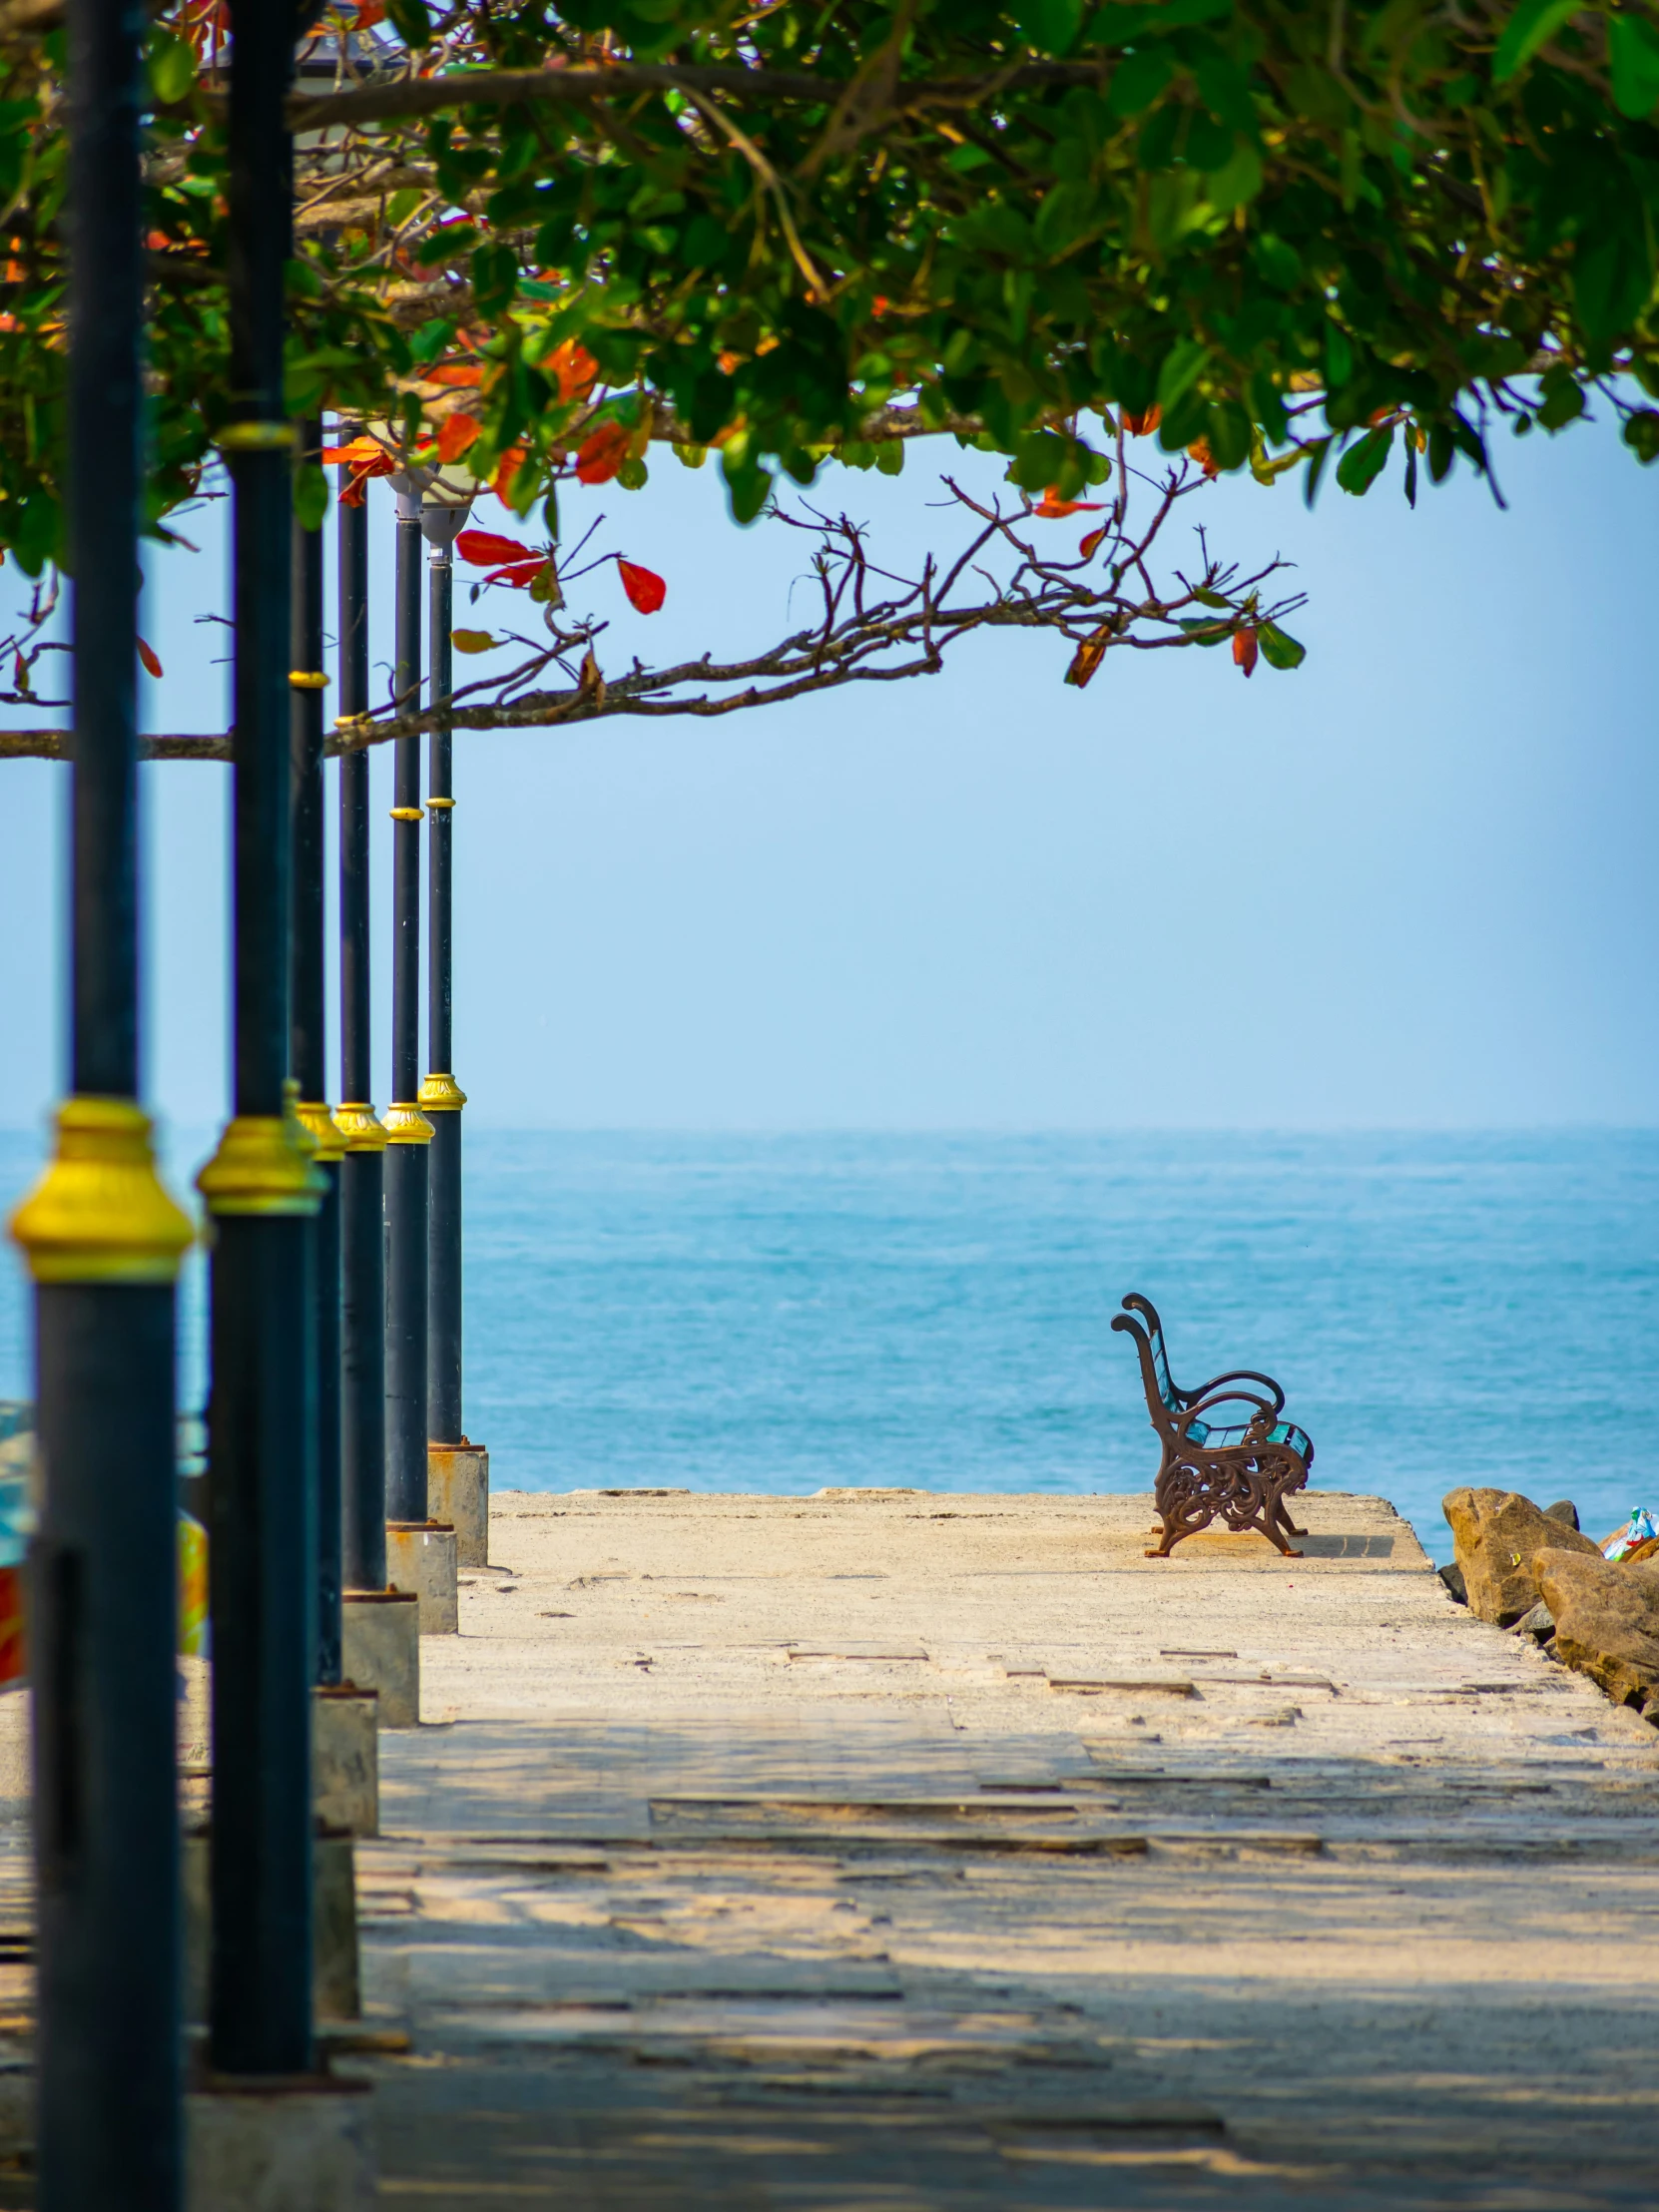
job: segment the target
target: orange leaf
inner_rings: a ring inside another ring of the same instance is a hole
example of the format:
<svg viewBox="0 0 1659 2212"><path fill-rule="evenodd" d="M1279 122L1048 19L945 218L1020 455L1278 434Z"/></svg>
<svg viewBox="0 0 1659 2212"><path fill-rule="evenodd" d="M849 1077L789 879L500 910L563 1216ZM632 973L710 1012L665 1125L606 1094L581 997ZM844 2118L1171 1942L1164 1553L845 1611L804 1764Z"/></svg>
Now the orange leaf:
<svg viewBox="0 0 1659 2212"><path fill-rule="evenodd" d="M1139 412L1121 411L1122 426L1126 433L1137 436L1149 434L1157 429L1161 421L1161 406L1155 403L1149 408Z"/></svg>
<svg viewBox="0 0 1659 2212"><path fill-rule="evenodd" d="M1079 552L1081 558L1086 560L1092 557L1108 534L1107 526L1101 526L1087 533L1080 543Z"/></svg>
<svg viewBox="0 0 1659 2212"><path fill-rule="evenodd" d="M492 489L497 497L505 504L511 504L510 496L513 483L528 455L528 448L522 445L514 445L502 455L492 482Z"/></svg>
<svg viewBox="0 0 1659 2212"><path fill-rule="evenodd" d="M1061 499L1056 488L1050 486L1044 493L1042 499L1030 512L1037 517L1048 519L1064 518L1080 511L1102 511L1105 502L1085 502Z"/></svg>
<svg viewBox="0 0 1659 2212"><path fill-rule="evenodd" d="M599 365L591 353L574 338L566 338L553 349L546 365L556 379L561 400L586 398L598 377Z"/></svg>
<svg viewBox="0 0 1659 2212"><path fill-rule="evenodd" d="M619 574L626 594L633 607L643 614L652 614L660 610L666 598L666 583L658 574L618 556Z"/></svg>
<svg viewBox="0 0 1659 2212"><path fill-rule="evenodd" d="M1255 627L1247 625L1236 631L1233 636L1232 648L1234 663L1242 668L1247 680L1253 672L1259 657L1258 633Z"/></svg>
<svg viewBox="0 0 1659 2212"><path fill-rule="evenodd" d="M876 318L881 318L887 312L889 303L885 295L875 294L872 300L872 315Z"/></svg>
<svg viewBox="0 0 1659 2212"><path fill-rule="evenodd" d="M446 417L439 429L437 437L437 449L440 462L447 464L457 459L469 449L481 433L482 425L475 416L462 412L455 412Z"/></svg>
<svg viewBox="0 0 1659 2212"><path fill-rule="evenodd" d="M731 375L741 363L742 356L728 349L721 352L718 357L718 365L723 374Z"/></svg>
<svg viewBox="0 0 1659 2212"><path fill-rule="evenodd" d="M447 362L438 364L425 371L422 381L442 387L477 387L482 383L483 370L480 364L468 362Z"/></svg>
<svg viewBox="0 0 1659 2212"><path fill-rule="evenodd" d="M492 532L480 530L466 530L459 533L455 542L456 549L464 560L473 565L492 568L520 563L541 557L532 554L531 549L511 538Z"/></svg>
<svg viewBox="0 0 1659 2212"><path fill-rule="evenodd" d="M154 650L140 637L137 641L138 656L145 670L153 679L163 678L163 668Z"/></svg>
<svg viewBox="0 0 1659 2212"><path fill-rule="evenodd" d="M358 0L355 15L355 22L358 29L366 29L384 20L386 11L382 0Z"/></svg>
<svg viewBox="0 0 1659 2212"><path fill-rule="evenodd" d="M394 473L398 463L373 437L362 435L341 446L324 446L320 452L323 463L348 465L358 474L371 475Z"/></svg>
<svg viewBox="0 0 1659 2212"><path fill-rule="evenodd" d="M1064 680L1067 684L1080 688L1086 687L1100 666L1111 640L1111 627L1109 623L1102 625L1079 645Z"/></svg>
<svg viewBox="0 0 1659 2212"><path fill-rule="evenodd" d="M1190 445L1187 450L1190 457L1198 462L1207 478L1213 479L1219 474L1219 464L1215 459L1207 438L1201 436Z"/></svg>
<svg viewBox="0 0 1659 2212"><path fill-rule="evenodd" d="M598 484L615 478L627 457L632 432L624 425L614 420L602 424L584 441L577 454L577 478L584 484Z"/></svg>

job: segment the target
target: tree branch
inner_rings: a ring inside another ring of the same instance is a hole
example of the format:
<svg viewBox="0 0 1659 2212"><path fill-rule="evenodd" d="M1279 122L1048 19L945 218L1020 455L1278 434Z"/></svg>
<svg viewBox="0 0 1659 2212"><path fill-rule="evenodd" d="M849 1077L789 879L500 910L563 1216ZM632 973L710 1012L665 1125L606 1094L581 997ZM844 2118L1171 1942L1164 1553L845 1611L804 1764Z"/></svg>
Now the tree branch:
<svg viewBox="0 0 1659 2212"><path fill-rule="evenodd" d="M726 94L767 102L800 102L836 110L857 80L740 65L659 65L628 63L599 67L580 65L522 70L482 70L367 84L320 97L294 96L288 104L288 124L297 132L416 117L462 106L501 106L533 101L580 103L648 92L679 92L688 96ZM892 116L933 107L969 108L1007 91L1105 82L1110 68L1104 61L1080 62L1031 62L976 78L901 81L892 87L889 106L859 114L859 123L866 133Z"/></svg>

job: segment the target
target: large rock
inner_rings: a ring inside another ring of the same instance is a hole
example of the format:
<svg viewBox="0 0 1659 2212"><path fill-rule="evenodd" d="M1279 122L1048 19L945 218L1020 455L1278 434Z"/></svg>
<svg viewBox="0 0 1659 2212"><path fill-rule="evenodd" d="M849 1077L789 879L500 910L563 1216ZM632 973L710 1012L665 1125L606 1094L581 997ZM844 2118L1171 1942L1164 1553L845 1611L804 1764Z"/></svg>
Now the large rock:
<svg viewBox="0 0 1659 2212"><path fill-rule="evenodd" d="M1618 1703L1644 1706L1659 1695L1659 1568L1608 1561L1551 1546L1538 1550L1531 1563L1545 1602L1555 1620L1555 1652L1566 1664L1587 1675Z"/></svg>
<svg viewBox="0 0 1659 2212"><path fill-rule="evenodd" d="M1593 1540L1548 1515L1522 1494L1487 1488L1459 1488L1445 1495L1441 1507L1453 1535L1456 1563L1462 1571L1469 1607L1479 1618L1508 1627L1529 1612L1541 1595L1531 1566L1534 1554L1548 1548L1576 1552L1600 1560L1601 1554Z"/></svg>

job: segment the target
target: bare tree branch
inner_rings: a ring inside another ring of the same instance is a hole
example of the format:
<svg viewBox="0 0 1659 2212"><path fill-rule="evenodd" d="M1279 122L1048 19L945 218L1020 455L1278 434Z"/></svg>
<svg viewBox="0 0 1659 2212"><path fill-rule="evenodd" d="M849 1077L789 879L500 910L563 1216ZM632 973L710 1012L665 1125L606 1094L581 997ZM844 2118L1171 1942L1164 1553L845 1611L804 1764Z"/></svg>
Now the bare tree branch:
<svg viewBox="0 0 1659 2212"><path fill-rule="evenodd" d="M558 586L542 610L547 642L509 635L529 656L507 673L464 685L444 707L397 714L394 703L331 734L325 752L342 755L444 725L456 731L569 726L619 717L712 719L853 684L886 684L940 672L951 649L980 632L1014 629L1053 633L1074 648L1066 681L1081 687L1092 680L1108 650L1157 651L1218 644L1275 629L1305 602L1299 592L1268 600L1267 588L1286 566L1277 556L1249 572L1211 557L1202 529L1191 574L1171 562L1168 582L1158 582L1160 541L1179 502L1207 488L1203 473L1179 457L1154 478L1130 463L1122 471L1147 494L1148 519L1130 532L1126 483L1111 506L1028 500L1019 494L976 497L946 476L949 509L967 526L965 541L948 565L927 554L917 576L896 575L870 559L866 527L848 516L774 507L770 520L811 539L810 573L819 587L820 618L753 656L717 661L712 654L669 666L603 673L597 651L608 625L568 614L565 590L612 556L601 554L574 568L580 547L557 572ZM231 735L168 735L141 740L145 759L230 760ZM0 757L65 758L70 741L60 730L0 731ZM1084 541L1062 555L1046 548L1075 513L1086 517ZM555 689L541 683L551 669L567 680Z"/></svg>

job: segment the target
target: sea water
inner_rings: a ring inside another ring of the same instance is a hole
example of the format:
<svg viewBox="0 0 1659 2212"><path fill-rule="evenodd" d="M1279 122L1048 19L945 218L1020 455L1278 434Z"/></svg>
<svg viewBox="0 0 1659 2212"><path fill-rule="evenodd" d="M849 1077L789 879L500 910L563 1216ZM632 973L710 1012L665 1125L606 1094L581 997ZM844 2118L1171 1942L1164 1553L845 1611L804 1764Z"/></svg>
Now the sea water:
<svg viewBox="0 0 1659 2212"><path fill-rule="evenodd" d="M1146 1293L1163 1312L1176 1380L1187 1387L1230 1366L1272 1373L1318 1447L1312 1486L1380 1492L1393 1500L1438 1559L1449 1555L1439 1497L1463 1482L1519 1488L1543 1503L1570 1495L1597 1536L1659 1493L1646 1415L1659 1365L1659 1132L1415 1135L662 1135L505 1132L467 1128L466 1429L489 1446L496 1486L538 1489L651 1486L793 1494L838 1484L1073 1493L1149 1488L1158 1458L1130 1343L1108 1327L1125 1291ZM0 1396L27 1394L26 1302L14 1268L0 1293ZM193 1403L202 1389L201 1270L187 1286L182 1388ZM0 1172L13 1192L28 1178L37 1141L0 1137ZM174 1143L180 1182L203 1146Z"/></svg>

